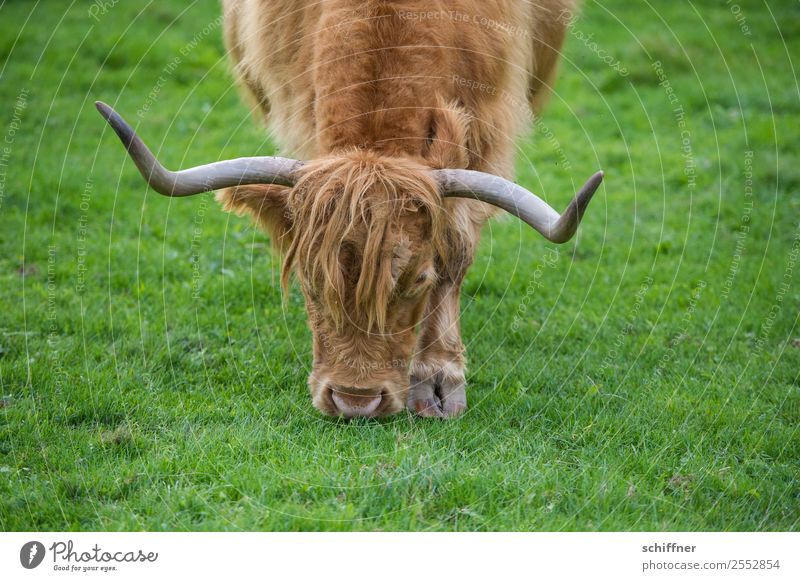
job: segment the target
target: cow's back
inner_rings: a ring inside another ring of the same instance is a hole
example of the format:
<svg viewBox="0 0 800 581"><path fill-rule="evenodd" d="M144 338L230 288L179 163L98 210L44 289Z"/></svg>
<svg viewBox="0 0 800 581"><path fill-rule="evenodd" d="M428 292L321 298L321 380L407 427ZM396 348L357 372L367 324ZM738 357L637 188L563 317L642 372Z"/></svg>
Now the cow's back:
<svg viewBox="0 0 800 581"><path fill-rule="evenodd" d="M226 41L241 81L264 114L285 154L306 160L352 147L375 149L387 154L422 157L429 144L436 111L448 106L463 112L469 118L467 143L469 167L509 176L513 169L513 141L528 124L531 103L538 100L554 69L568 16L569 0L544 0L535 4L524 0L385 1L325 0L224 0Z"/></svg>

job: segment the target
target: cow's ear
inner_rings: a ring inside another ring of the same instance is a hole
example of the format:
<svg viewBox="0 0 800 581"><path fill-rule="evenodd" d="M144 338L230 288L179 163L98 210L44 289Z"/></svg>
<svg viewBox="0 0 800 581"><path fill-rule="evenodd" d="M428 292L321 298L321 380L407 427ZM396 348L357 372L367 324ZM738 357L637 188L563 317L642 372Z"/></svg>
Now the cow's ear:
<svg viewBox="0 0 800 581"><path fill-rule="evenodd" d="M274 245L282 252L288 248L292 222L288 201L289 188L275 185L261 185L257 184L232 187L219 191L216 195L217 201L221 203L225 211L233 212L240 216L247 214L253 217L256 224L268 232Z"/></svg>
<svg viewBox="0 0 800 581"><path fill-rule="evenodd" d="M439 169L462 169L468 167L469 162L468 135L470 123L470 118L467 112L456 103L448 103L439 96L437 107L432 112L429 133L429 141L424 155L432 167Z"/></svg>

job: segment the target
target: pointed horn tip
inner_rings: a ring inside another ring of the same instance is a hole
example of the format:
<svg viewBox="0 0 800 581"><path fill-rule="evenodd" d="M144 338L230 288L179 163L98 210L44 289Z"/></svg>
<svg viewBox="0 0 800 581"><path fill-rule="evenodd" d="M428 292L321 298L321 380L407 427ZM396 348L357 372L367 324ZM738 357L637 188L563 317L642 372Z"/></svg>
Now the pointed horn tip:
<svg viewBox="0 0 800 581"><path fill-rule="evenodd" d="M114 111L110 106L105 103L101 101L95 101L95 106L100 113L104 118L108 120Z"/></svg>
<svg viewBox="0 0 800 581"><path fill-rule="evenodd" d="M109 105L101 101L96 101L95 105L98 111L115 132L125 147L130 153L130 149L136 140L136 133L120 115Z"/></svg>
<svg viewBox="0 0 800 581"><path fill-rule="evenodd" d="M576 196L576 200L578 199L585 200L587 204L588 201L595 193L601 184L604 178L604 171L601 170L592 175L587 181Z"/></svg>

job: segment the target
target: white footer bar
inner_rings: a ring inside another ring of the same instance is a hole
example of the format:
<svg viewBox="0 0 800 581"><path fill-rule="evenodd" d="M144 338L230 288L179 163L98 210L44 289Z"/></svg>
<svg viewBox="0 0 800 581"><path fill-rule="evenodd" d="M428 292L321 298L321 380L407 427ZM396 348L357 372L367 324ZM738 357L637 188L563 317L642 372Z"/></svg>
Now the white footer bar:
<svg viewBox="0 0 800 581"><path fill-rule="evenodd" d="M438 579L616 579L765 579L769 580L800 579L800 533L190 533L29 533L0 533L0 579L144 579L150 580L216 576L225 579L318 579L327 581L368 579L374 581Z"/></svg>

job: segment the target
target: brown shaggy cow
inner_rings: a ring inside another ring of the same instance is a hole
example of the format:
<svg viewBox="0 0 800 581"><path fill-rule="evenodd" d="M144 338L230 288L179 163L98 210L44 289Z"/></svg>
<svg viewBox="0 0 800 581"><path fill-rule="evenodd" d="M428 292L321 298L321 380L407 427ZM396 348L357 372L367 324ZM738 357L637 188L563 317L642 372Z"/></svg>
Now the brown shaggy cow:
<svg viewBox="0 0 800 581"><path fill-rule="evenodd" d="M512 183L514 141L526 127L531 110L537 113L554 75L573 0L224 0L225 38L238 78L286 154L293 158L241 158L174 173L163 169L120 117L104 104L97 105L122 139L150 184L164 195L188 195L225 187L217 196L227 210L251 215L284 254L283 282L294 272L305 296L314 343L314 361L309 383L314 405L328 415L383 417L408 407L423 416L454 417L467 409L464 349L459 330L459 289L475 252L481 228L498 207L515 214L555 243L569 240L602 175L595 174L561 217L539 198Z"/></svg>

